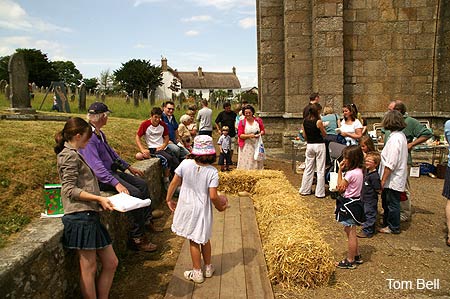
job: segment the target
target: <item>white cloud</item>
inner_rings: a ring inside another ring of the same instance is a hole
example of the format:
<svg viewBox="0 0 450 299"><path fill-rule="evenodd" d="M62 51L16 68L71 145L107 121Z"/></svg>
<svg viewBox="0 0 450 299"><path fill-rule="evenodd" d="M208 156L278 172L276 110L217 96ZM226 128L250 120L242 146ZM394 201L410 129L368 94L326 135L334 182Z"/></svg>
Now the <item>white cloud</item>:
<svg viewBox="0 0 450 299"><path fill-rule="evenodd" d="M151 48L152 48L152 45L148 44L138 43L135 45L134 44L134 48L142 49Z"/></svg>
<svg viewBox="0 0 450 299"><path fill-rule="evenodd" d="M249 17L247 18L241 19L239 22L239 26L245 29L251 28L256 26L256 18L254 17Z"/></svg>
<svg viewBox="0 0 450 299"><path fill-rule="evenodd" d="M190 31L186 31L185 34L187 36L198 36L199 34L199 32L195 30L188 30Z"/></svg>
<svg viewBox="0 0 450 299"><path fill-rule="evenodd" d="M63 55L65 47L59 43L54 41L45 40L39 39L34 39L28 36L11 36L7 37L0 38L0 44L2 45L0 48L0 56L10 55L14 53L17 48L33 48L41 50L43 54L44 53L48 54L48 58L51 60L62 60ZM56 56L59 59L55 59Z"/></svg>
<svg viewBox="0 0 450 299"><path fill-rule="evenodd" d="M72 30L68 28L55 25L47 22L38 18L33 17L29 16L23 8L18 4L13 1L9 0L0 0L0 28L4 28L9 29L27 31L35 30L42 31L56 31L71 32Z"/></svg>
<svg viewBox="0 0 450 299"><path fill-rule="evenodd" d="M193 16L189 18L182 18L181 21L184 22L204 22L212 20L212 17L208 15L202 15L198 16Z"/></svg>
<svg viewBox="0 0 450 299"><path fill-rule="evenodd" d="M246 7L251 6L255 7L257 1L253 0L190 0L197 4L201 6L213 6L221 10L228 10L233 8L242 7Z"/></svg>
<svg viewBox="0 0 450 299"><path fill-rule="evenodd" d="M140 4L151 3L162 2L162 0L135 0L133 6L136 7L142 5Z"/></svg>

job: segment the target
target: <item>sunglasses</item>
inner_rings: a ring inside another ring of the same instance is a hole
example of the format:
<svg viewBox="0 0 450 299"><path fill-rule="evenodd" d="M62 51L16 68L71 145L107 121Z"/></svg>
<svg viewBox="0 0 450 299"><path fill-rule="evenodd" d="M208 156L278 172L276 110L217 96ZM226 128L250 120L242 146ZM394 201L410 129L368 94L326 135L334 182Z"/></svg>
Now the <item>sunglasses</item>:
<svg viewBox="0 0 450 299"><path fill-rule="evenodd" d="M172 108L166 108L170 111L174 111L176 109Z"/></svg>

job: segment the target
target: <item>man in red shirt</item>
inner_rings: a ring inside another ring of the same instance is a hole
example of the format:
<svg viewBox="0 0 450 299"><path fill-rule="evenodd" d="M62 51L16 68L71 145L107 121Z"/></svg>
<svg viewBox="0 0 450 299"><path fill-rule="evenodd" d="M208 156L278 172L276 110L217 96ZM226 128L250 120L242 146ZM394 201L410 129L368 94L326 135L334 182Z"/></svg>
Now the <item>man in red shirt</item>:
<svg viewBox="0 0 450 299"><path fill-rule="evenodd" d="M162 112L161 108L155 106L151 111L151 117L141 123L136 134L136 143L139 148L140 152L136 154L136 159L141 160L150 158L152 155L160 159L164 172L164 183L166 190L169 184L170 170L173 170L180 164L177 158L166 151L167 146L169 143L169 131L167 125L161 120ZM144 136L147 147L144 146L141 139Z"/></svg>

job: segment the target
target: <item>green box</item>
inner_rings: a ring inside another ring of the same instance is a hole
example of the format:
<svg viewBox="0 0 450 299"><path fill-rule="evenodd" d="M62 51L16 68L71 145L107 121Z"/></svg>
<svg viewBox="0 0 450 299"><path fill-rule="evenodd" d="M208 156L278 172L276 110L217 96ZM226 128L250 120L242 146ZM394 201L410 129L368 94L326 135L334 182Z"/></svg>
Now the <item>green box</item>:
<svg viewBox="0 0 450 299"><path fill-rule="evenodd" d="M50 216L51 215L63 215L64 211L62 202L61 197L61 184L45 184L44 187L45 209L45 213Z"/></svg>

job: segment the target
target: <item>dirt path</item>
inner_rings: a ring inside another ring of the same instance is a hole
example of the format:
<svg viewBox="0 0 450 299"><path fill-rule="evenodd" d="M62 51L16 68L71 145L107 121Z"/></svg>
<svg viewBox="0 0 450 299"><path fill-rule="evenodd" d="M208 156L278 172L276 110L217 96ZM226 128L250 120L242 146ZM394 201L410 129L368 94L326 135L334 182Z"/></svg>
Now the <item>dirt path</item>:
<svg viewBox="0 0 450 299"><path fill-rule="evenodd" d="M345 270L337 269L333 278L329 285L318 289L289 292L274 286L275 295L279 298L358 298L365 296L372 298L450 298L450 248L445 246L444 239L446 230L444 210L445 200L441 195L443 180L423 176L412 179L414 215L412 222L401 225L402 233L399 235L376 235L370 239L359 239L359 246L365 262L354 270ZM156 224L165 228L164 232L154 234L152 240L160 246L160 250L155 254L129 252L127 256L120 257L120 268L114 282L111 298L163 298L180 250L183 239L176 237L170 232L171 219L167 207L162 208L167 212L164 217L157 220ZM333 219L334 201L328 197L320 200L313 196L303 197L319 222L326 239L334 249L335 258L338 260L345 256L347 243L342 227ZM283 171L292 185L298 188L302 176L293 172L290 163L270 159L265 162L265 169L275 169Z"/></svg>

